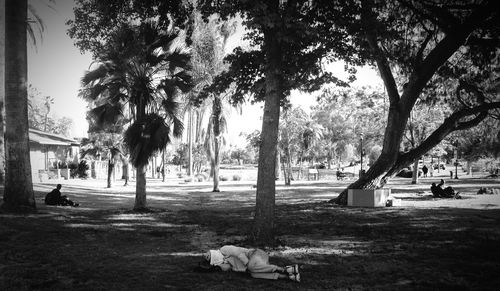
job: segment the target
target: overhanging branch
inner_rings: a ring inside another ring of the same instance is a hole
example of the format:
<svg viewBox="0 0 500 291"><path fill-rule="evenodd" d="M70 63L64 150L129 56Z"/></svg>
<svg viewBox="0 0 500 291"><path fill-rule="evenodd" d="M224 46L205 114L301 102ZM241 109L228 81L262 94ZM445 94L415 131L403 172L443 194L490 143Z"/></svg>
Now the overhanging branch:
<svg viewBox="0 0 500 291"><path fill-rule="evenodd" d="M385 86L387 90L389 99L391 104L396 104L400 101L400 96L398 92L396 83L394 77L390 68L389 62L384 53L380 47L377 41L377 33L374 28L377 26L373 24L379 24L376 19L371 12L371 7L368 3L368 1L362 1L362 11L361 15L364 28L365 32L365 37L375 58L375 60Z"/></svg>

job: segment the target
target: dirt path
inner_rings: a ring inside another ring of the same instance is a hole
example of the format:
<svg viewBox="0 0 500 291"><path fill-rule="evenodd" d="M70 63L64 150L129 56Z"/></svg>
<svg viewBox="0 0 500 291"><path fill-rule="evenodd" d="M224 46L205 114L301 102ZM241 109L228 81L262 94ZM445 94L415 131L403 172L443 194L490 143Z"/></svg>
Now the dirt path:
<svg viewBox="0 0 500 291"><path fill-rule="evenodd" d="M75 180L63 181L63 193L82 204L80 208L50 207L40 203L44 194L53 188L55 183L35 184L39 213L25 216L0 214L0 290L310 290L435 290L439 289L494 290L500 285L500 195L475 195L479 186L500 188L500 180L465 179L447 182L462 193L462 200L432 198L427 186L433 181L428 178L418 185L408 185L408 179L394 179L389 186L396 197L403 199L403 207L371 208L352 208L335 206L324 202L334 197L346 186L348 182L301 182L289 187L277 185L276 227L280 246L270 249L271 261L279 265L298 263L303 265L303 282L255 280L245 274L231 273L193 273L202 250L219 247L224 244L235 244L251 247L246 238L251 230L255 196L254 182L223 182L220 193L212 193L210 183L182 184L173 179L166 184L156 180L148 181L148 202L153 212L139 214L132 212L135 186L105 188L105 181L89 181Z"/></svg>

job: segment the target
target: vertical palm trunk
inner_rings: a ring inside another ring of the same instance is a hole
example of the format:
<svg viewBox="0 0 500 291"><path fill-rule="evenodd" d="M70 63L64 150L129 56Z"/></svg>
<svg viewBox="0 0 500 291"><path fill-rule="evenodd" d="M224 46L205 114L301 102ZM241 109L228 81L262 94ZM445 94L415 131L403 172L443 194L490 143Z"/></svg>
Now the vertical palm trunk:
<svg viewBox="0 0 500 291"><path fill-rule="evenodd" d="M213 192L219 192L219 178L220 156L220 147L221 135L220 120L222 112L222 107L220 98L218 96L214 96L212 112L213 124L212 128L214 137L213 141L214 141L213 163L213 184L214 182Z"/></svg>
<svg viewBox="0 0 500 291"><path fill-rule="evenodd" d="M192 109L189 110L188 119L188 165L187 174L188 176L192 176L193 166L193 116Z"/></svg>
<svg viewBox="0 0 500 291"><path fill-rule="evenodd" d="M27 35L27 0L6 0L5 11L6 18L5 33L6 44L5 51L5 93L6 125L5 137L6 177L4 195L4 205L5 209L20 210L36 209L32 182L29 147L29 138L27 92L27 49L26 45Z"/></svg>
<svg viewBox="0 0 500 291"><path fill-rule="evenodd" d="M276 160L280 109L280 100L282 95L281 62L281 50L276 30L272 29L264 29L264 49L266 53L266 59L268 66L266 69L266 95L265 99L259 156L257 186L255 215L253 235L256 243L262 245L274 245L274 221L275 199L275 178ZM276 0L273 4L277 6Z"/></svg>
<svg viewBox="0 0 500 291"><path fill-rule="evenodd" d="M146 171L147 165L143 166L141 166L137 167L136 172L136 192L134 209L135 211L139 211L143 210L147 208L146 197Z"/></svg>
<svg viewBox="0 0 500 291"><path fill-rule="evenodd" d="M162 182L165 182L166 180L166 160L165 153L166 149L167 148L163 149L162 154Z"/></svg>
<svg viewBox="0 0 500 291"><path fill-rule="evenodd" d="M220 158L220 137L215 137L214 140L214 156L213 163L214 161L213 170L213 175L214 173L213 180L213 192L220 192L219 185L219 178Z"/></svg>
<svg viewBox="0 0 500 291"><path fill-rule="evenodd" d="M111 188L112 186L112 177L114 170L115 163L113 158L110 158L108 161L107 181L107 188Z"/></svg>
<svg viewBox="0 0 500 291"><path fill-rule="evenodd" d="M5 8L4 1L1 1L0 8L0 184L4 184L5 180L5 156L4 133L4 105L5 95L4 97L5 89L4 83L5 53Z"/></svg>
<svg viewBox="0 0 500 291"><path fill-rule="evenodd" d="M136 192L134 208L135 211L139 211L147 209L146 197L147 193L146 192L146 175L148 163L146 162L145 164L141 164L137 165L136 172ZM141 98L137 107L137 119L142 120L146 113L146 107Z"/></svg>

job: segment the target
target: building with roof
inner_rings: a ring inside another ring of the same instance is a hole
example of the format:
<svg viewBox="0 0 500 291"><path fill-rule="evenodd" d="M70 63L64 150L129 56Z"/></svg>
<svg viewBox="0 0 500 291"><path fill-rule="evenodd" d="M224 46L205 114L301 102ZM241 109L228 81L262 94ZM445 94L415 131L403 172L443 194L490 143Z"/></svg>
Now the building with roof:
<svg viewBox="0 0 500 291"><path fill-rule="evenodd" d="M69 178L69 169L67 169L67 164L74 162L78 163L79 159L80 143L73 139L65 137L61 135L49 133L30 128L29 133L30 157L33 181L44 180L49 177L54 178Z"/></svg>

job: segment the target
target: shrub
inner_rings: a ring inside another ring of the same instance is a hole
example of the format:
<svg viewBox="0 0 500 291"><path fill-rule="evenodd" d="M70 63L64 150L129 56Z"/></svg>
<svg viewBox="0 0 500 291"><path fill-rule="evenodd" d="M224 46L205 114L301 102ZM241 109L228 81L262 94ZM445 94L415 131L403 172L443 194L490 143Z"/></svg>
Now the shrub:
<svg viewBox="0 0 500 291"><path fill-rule="evenodd" d="M220 181L228 181L228 178L226 176L220 175L219 178Z"/></svg>
<svg viewBox="0 0 500 291"><path fill-rule="evenodd" d="M193 178L191 177L186 177L188 178L184 179L184 182L188 183L193 181Z"/></svg>
<svg viewBox="0 0 500 291"><path fill-rule="evenodd" d="M73 175L71 176L73 177L77 176L79 178L88 178L88 174L89 166L86 161L87 160L82 160L78 165L77 170L76 168L76 173ZM70 171L73 172L73 170Z"/></svg>
<svg viewBox="0 0 500 291"><path fill-rule="evenodd" d="M241 176L237 174L236 174L234 175L233 176L233 181L240 181L241 180Z"/></svg>
<svg viewBox="0 0 500 291"><path fill-rule="evenodd" d="M78 172L79 164L76 162L72 162L68 164L68 168L70 169L70 176L71 178L75 178L78 177Z"/></svg>

